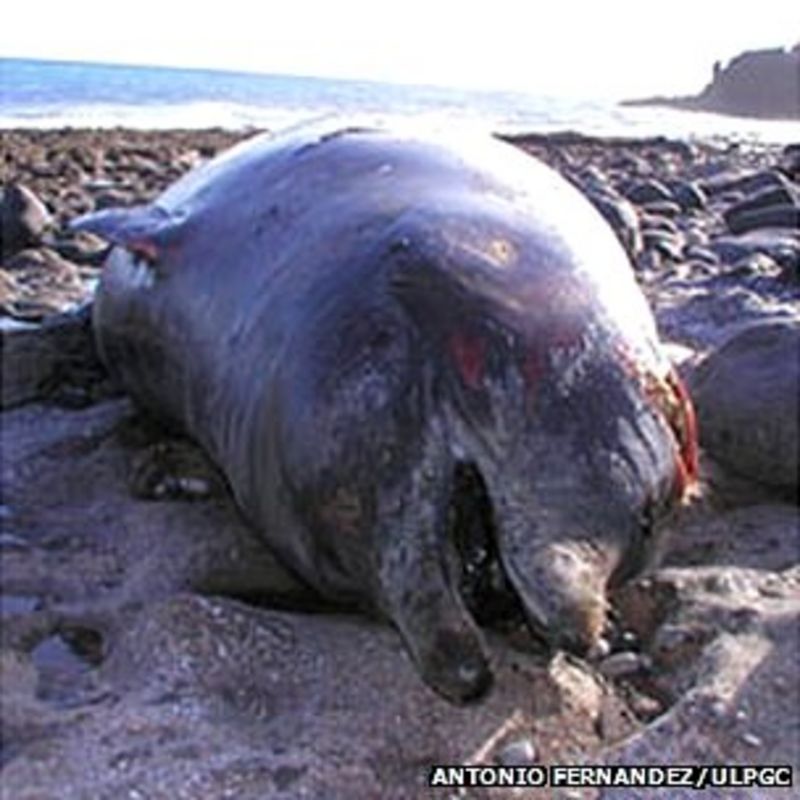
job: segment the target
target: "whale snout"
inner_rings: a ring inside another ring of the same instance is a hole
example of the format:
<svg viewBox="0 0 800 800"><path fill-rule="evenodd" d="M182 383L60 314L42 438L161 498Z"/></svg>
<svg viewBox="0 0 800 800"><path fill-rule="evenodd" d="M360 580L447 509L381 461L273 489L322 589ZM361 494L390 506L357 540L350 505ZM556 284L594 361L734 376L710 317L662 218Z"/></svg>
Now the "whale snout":
<svg viewBox="0 0 800 800"><path fill-rule="evenodd" d="M500 550L505 568L532 630L546 639L553 648L567 650L583 657L595 650L606 628L608 609L606 587L610 571L610 559L597 557L596 547L591 547L582 542L563 540L521 551L513 547Z"/></svg>

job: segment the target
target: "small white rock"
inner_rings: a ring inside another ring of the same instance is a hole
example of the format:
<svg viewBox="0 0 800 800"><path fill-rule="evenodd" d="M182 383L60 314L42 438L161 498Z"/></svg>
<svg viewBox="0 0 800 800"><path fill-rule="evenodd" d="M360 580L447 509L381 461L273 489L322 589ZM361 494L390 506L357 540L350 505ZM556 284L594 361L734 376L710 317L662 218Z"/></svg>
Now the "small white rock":
<svg viewBox="0 0 800 800"><path fill-rule="evenodd" d="M601 637L597 641L590 649L587 654L587 658L591 661L597 661L606 658L611 651L611 646L609 642L606 638Z"/></svg>
<svg viewBox="0 0 800 800"><path fill-rule="evenodd" d="M537 754L535 746L529 737L524 736L507 742L496 754L495 759L496 763L502 766L528 766L534 764L536 761Z"/></svg>
<svg viewBox="0 0 800 800"><path fill-rule="evenodd" d="M632 651L621 651L608 656L598 664L598 669L605 677L612 678L616 678L628 675L647 669L651 666L650 658L645 655Z"/></svg>
<svg viewBox="0 0 800 800"><path fill-rule="evenodd" d="M713 716L718 719L722 719L727 716L728 710L727 704L720 698L716 698L713 702L710 709Z"/></svg>
<svg viewBox="0 0 800 800"><path fill-rule="evenodd" d="M745 732L741 737L742 741L749 746L754 748L761 747L762 743L763 743L760 737L755 734L751 732Z"/></svg>

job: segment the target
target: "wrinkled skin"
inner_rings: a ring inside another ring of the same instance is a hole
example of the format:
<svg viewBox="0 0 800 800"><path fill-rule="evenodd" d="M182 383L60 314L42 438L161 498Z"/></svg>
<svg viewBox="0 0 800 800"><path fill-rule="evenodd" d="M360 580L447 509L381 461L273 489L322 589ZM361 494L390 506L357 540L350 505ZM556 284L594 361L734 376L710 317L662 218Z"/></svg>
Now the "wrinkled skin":
<svg viewBox="0 0 800 800"><path fill-rule="evenodd" d="M532 625L558 645L583 653L597 643L606 620L606 586L636 570L650 545L652 523L682 495L695 473L691 408L658 348L653 321L613 232L575 189L537 161L493 139L447 145L379 131L312 129L296 135L248 141L175 184L150 207L98 213L77 223L114 241L96 302L95 325L102 356L138 401L194 436L223 470L243 511L287 564L328 598L366 602L394 621L424 679L443 696L460 701L482 694L492 677L482 637L459 592L458 559L445 523L455 468L466 463L478 470L488 490L499 558Z"/></svg>

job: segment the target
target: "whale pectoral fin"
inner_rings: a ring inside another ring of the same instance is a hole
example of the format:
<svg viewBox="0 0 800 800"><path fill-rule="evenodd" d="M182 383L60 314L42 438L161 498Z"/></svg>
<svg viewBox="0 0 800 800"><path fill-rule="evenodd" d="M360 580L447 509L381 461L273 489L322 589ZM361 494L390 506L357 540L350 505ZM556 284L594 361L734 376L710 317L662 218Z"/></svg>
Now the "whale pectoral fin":
<svg viewBox="0 0 800 800"><path fill-rule="evenodd" d="M379 517L381 523L377 535L380 601L384 611L396 625L423 678L430 687L451 701L464 702L482 696L491 685L492 675L479 630L466 608L448 572L441 542L446 525L446 504L437 496L446 482L431 480L430 474L421 469L418 474L412 476L405 491L390 493Z"/></svg>
<svg viewBox="0 0 800 800"><path fill-rule="evenodd" d="M180 219L155 204L125 208L108 209L84 215L70 222L69 228L74 231L86 231L97 235L116 245L125 248L136 257L144 260L153 265L157 264L165 247L173 238L180 225Z"/></svg>
<svg viewBox="0 0 800 800"><path fill-rule="evenodd" d="M380 580L384 609L399 631L425 682L438 693L451 701L462 702L482 696L491 685L492 675L479 632L458 595L446 580L439 555L426 545L428 530L407 525L400 529L394 527L391 535L404 540L393 542L383 549Z"/></svg>

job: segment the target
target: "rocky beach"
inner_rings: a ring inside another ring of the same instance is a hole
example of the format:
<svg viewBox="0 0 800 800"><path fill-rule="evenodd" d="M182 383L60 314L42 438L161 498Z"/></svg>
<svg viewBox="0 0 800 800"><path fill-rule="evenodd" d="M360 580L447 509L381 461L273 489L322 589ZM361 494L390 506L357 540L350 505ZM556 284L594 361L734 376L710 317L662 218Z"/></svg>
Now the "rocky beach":
<svg viewBox="0 0 800 800"><path fill-rule="evenodd" d="M800 781L800 528L798 517L798 403L800 366L800 146L727 140L599 139L573 133L516 135L510 142L553 166L586 194L618 234L656 316L663 339L696 404L703 453L700 497L670 521L670 540L657 569L619 590L613 600L619 635L606 656L590 662L560 654L552 659L518 627L499 626L489 634L498 680L480 703L459 707L446 703L420 682L395 632L382 623L339 609L324 608L286 573L245 525L220 478L188 441L163 451L180 465L152 471L164 437L108 379L93 348L90 305L108 245L91 234L69 232L68 222L86 211L148 202L178 177L253 132L222 130L0 130L2 242L0 305L2 328L2 438L0 708L2 787L13 798L340 798L493 797L631 798L644 796L640 790L592 788L463 793L427 788L433 764L790 764ZM796 787L652 791L652 797L793 797Z"/></svg>

